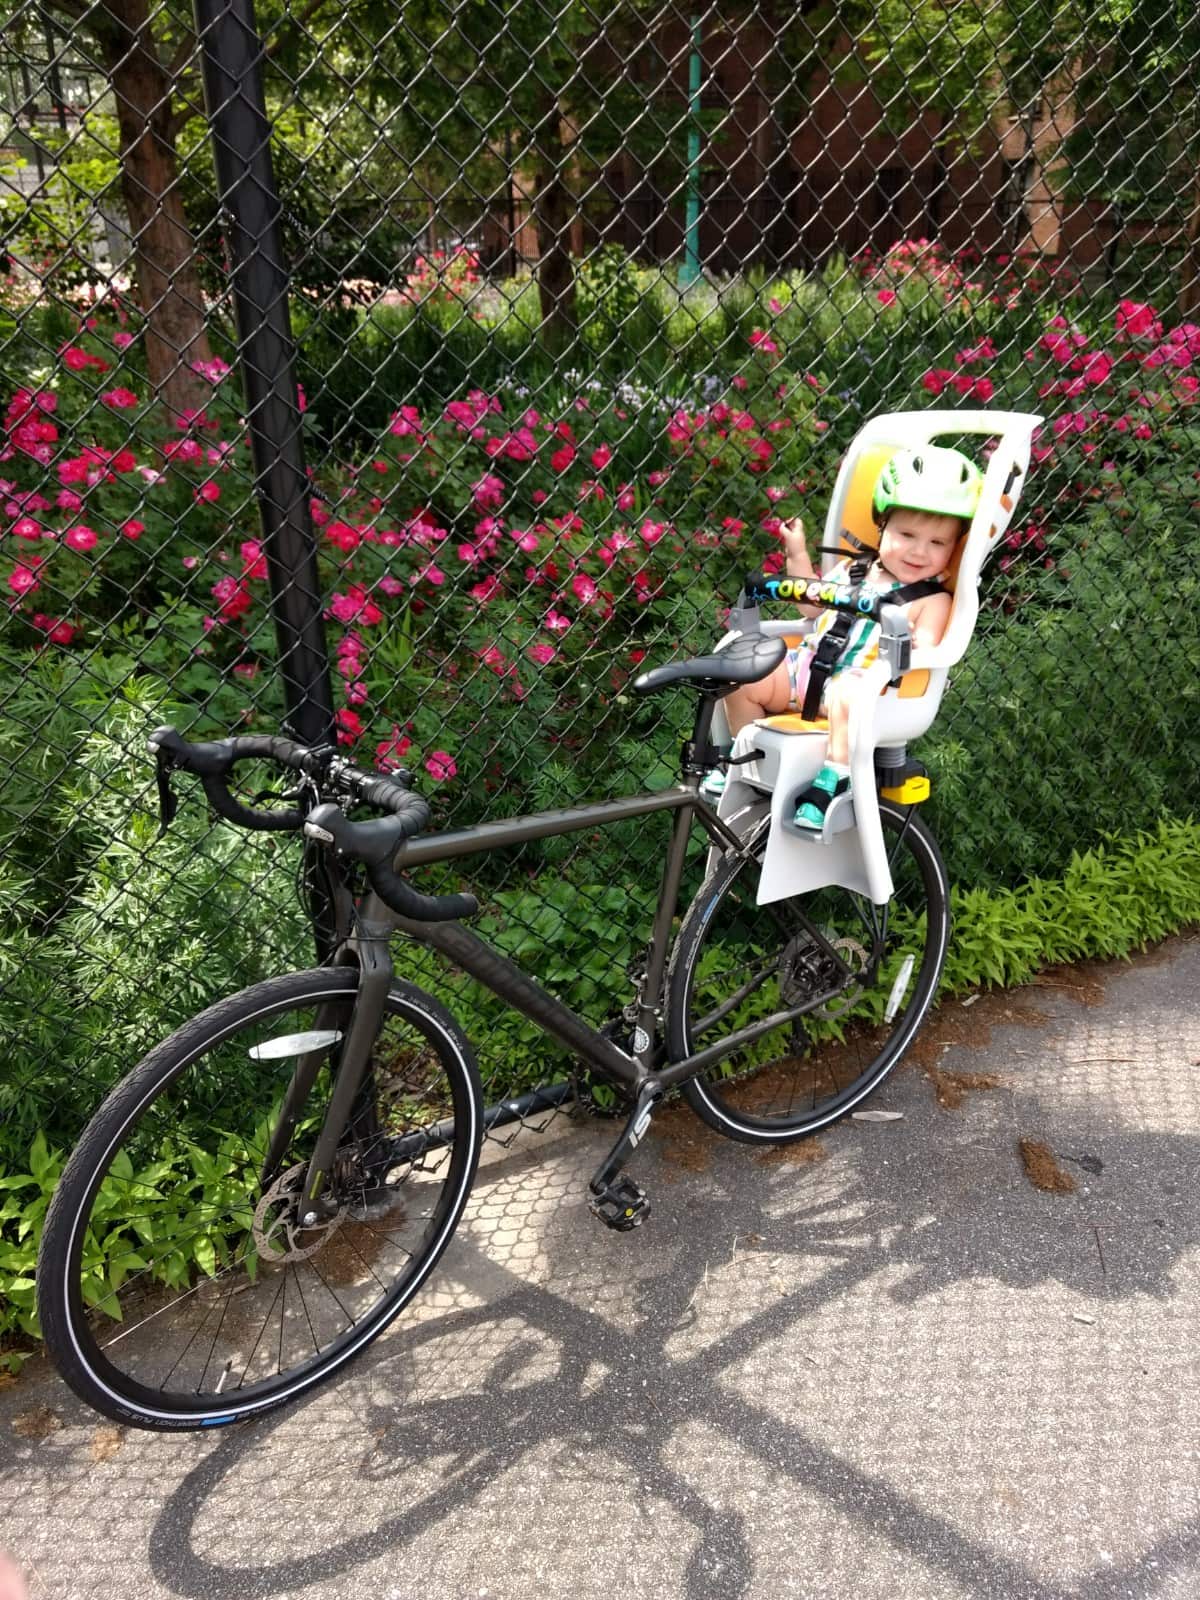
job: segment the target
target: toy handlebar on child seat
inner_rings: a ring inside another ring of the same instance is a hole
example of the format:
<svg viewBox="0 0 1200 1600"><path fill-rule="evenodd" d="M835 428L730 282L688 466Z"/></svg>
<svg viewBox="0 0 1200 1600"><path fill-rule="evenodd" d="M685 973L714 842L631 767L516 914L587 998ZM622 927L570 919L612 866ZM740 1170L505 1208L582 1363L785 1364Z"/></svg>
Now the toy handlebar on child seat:
<svg viewBox="0 0 1200 1600"><path fill-rule="evenodd" d="M819 577L809 578L761 573L749 575L744 579L738 607L755 606L765 601L780 601L816 606L878 621L882 606L887 600L887 595L863 584L833 582Z"/></svg>
<svg viewBox="0 0 1200 1600"><path fill-rule="evenodd" d="M887 591L880 592L867 585L854 583L836 583L818 577L809 578L759 573L745 577L736 608L731 614L730 627L745 628L744 612L756 609L764 601L782 601L840 612L878 624L880 628L879 656L889 664L889 682L895 685L911 665L911 631L909 621L902 607L893 603Z"/></svg>

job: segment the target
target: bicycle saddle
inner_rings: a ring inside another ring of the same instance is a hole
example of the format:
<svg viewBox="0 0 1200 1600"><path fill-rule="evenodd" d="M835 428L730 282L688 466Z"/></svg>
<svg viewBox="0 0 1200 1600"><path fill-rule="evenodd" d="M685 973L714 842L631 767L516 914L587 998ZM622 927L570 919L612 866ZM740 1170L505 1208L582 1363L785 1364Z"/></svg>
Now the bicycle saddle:
<svg viewBox="0 0 1200 1600"><path fill-rule="evenodd" d="M736 639L719 653L688 660L672 662L640 674L633 682L632 688L643 695L683 681L695 683L707 692L717 692L740 684L756 682L768 675L784 658L787 648L786 640L780 636L768 638L757 634L747 634Z"/></svg>

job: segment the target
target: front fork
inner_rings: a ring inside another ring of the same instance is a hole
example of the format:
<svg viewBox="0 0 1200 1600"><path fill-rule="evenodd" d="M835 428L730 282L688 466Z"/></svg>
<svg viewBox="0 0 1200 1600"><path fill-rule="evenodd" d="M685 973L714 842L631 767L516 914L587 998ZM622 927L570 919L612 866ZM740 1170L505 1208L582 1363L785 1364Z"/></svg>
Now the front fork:
<svg viewBox="0 0 1200 1600"><path fill-rule="evenodd" d="M325 1195L329 1173L347 1130L362 1122L369 1139L380 1138L373 1093L361 1093L370 1086L372 1052L381 1030L394 973L388 941L389 928L361 918L356 936L341 946L334 958L334 965L356 964L360 975L346 1032L340 1044L331 1098L304 1178L299 1220L303 1226L314 1226L337 1208ZM331 1051L324 1046L300 1058L293 1072L264 1161L262 1184L264 1189L277 1177L297 1121L323 1065L330 1059ZM343 1001L324 1006L316 1019L318 1029L344 1009Z"/></svg>

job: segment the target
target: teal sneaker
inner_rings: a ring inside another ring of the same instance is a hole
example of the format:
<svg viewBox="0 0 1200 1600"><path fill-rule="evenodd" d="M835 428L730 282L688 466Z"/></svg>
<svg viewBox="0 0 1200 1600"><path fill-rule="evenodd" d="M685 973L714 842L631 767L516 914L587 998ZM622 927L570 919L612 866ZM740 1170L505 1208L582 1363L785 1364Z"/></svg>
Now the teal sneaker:
<svg viewBox="0 0 1200 1600"><path fill-rule="evenodd" d="M700 782L700 792L704 797L713 801L719 801L724 792L726 785L726 773L719 768L713 768Z"/></svg>
<svg viewBox="0 0 1200 1600"><path fill-rule="evenodd" d="M833 800L850 791L851 783L849 777L840 777L826 764L819 771L808 788L798 795L794 820L796 826L818 832L823 830L827 812Z"/></svg>

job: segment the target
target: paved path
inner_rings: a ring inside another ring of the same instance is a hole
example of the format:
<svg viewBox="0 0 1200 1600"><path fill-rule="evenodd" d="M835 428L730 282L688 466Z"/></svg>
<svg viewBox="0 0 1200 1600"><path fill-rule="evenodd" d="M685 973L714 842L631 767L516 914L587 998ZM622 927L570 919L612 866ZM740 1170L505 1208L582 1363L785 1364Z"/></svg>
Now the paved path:
<svg viewBox="0 0 1200 1600"><path fill-rule="evenodd" d="M632 1237L607 1234L585 1212L582 1187L610 1130L589 1123L494 1156L418 1323L379 1342L333 1387L279 1418L204 1437L125 1433L84 1412L40 1361L0 1397L0 1540L30 1572L32 1600L299 1597L339 1600L610 1600L611 1596L1042 1600L1190 1599L1200 1593L1200 939L1178 939L1131 965L1061 970L1018 994L949 1004L875 1105L904 1112L899 1122L842 1124L821 1141L767 1157L711 1137L682 1112L667 1114L636 1162L655 1216ZM1075 1181L1073 1193L1036 1189L1018 1153L1022 1137L1050 1147L1044 1173Z"/></svg>

